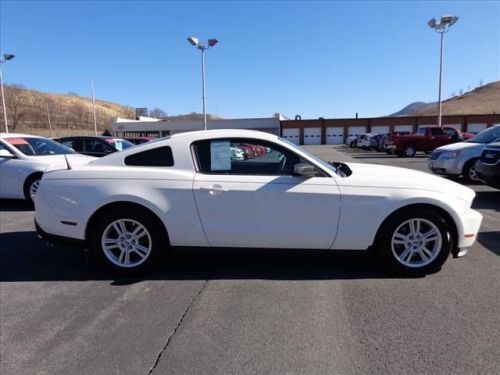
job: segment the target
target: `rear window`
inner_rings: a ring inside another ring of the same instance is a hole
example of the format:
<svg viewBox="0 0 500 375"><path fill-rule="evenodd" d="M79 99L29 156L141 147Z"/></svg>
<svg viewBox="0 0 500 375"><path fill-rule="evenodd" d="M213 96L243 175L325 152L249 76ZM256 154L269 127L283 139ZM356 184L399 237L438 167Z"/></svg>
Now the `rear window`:
<svg viewBox="0 0 500 375"><path fill-rule="evenodd" d="M125 159L125 164L129 166L138 166L161 167L170 167L174 165L173 155L170 147L165 146L157 148L148 150L131 155L127 156Z"/></svg>

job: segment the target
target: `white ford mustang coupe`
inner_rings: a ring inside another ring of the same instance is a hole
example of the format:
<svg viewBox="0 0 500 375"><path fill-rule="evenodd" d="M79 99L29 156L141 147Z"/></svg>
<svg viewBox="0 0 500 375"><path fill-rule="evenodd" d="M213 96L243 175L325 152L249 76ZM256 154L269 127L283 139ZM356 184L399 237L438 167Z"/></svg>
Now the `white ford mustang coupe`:
<svg viewBox="0 0 500 375"><path fill-rule="evenodd" d="M173 246L365 250L373 248L387 265L400 274L423 275L440 268L450 253L460 257L474 243L483 216L470 208L475 194L471 189L445 179L422 172L393 167L361 164L326 163L296 146L276 136L262 132L239 130L211 130L178 134L110 155L85 165L45 172L35 199L37 231L41 237L53 242L74 241L92 250L100 260L112 270L127 274L141 271L155 263L159 254Z"/></svg>

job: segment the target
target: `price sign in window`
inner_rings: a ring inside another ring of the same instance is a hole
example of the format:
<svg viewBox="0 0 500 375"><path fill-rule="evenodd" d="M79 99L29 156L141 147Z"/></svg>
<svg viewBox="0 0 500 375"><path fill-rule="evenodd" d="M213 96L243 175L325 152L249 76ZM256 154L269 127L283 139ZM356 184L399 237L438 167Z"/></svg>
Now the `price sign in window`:
<svg viewBox="0 0 500 375"><path fill-rule="evenodd" d="M213 141L210 146L211 160L211 171L231 171L231 149L229 141Z"/></svg>

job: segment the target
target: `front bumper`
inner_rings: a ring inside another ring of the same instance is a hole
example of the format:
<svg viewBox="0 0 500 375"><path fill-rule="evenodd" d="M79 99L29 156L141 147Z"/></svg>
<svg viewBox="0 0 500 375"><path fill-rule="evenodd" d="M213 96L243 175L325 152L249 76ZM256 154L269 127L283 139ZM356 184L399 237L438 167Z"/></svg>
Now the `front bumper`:
<svg viewBox="0 0 500 375"><path fill-rule="evenodd" d="M441 175L457 176L462 173L462 168L459 164L459 161L454 159L438 159L434 160L428 159L428 167L433 173Z"/></svg>
<svg viewBox="0 0 500 375"><path fill-rule="evenodd" d="M458 242L456 247L461 250L472 246L476 239L478 234L483 217L480 213L472 209L469 209L460 215L461 223L461 227L458 233Z"/></svg>
<svg viewBox="0 0 500 375"><path fill-rule="evenodd" d="M486 184L495 188L500 189L500 164L490 165L486 165L478 161L475 165L477 174L479 179Z"/></svg>

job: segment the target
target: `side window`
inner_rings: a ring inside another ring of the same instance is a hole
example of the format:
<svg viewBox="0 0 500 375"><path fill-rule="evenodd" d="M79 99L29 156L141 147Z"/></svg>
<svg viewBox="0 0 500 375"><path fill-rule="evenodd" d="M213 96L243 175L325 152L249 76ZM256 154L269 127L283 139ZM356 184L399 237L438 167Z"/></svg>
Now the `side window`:
<svg viewBox="0 0 500 375"><path fill-rule="evenodd" d="M173 155L170 147L166 146L145 151L130 155L125 158L125 164L129 166L139 166L162 167L170 167L174 165Z"/></svg>
<svg viewBox="0 0 500 375"><path fill-rule="evenodd" d="M444 133L442 128L431 128L431 135L435 136L438 135L443 135Z"/></svg>
<svg viewBox="0 0 500 375"><path fill-rule="evenodd" d="M200 170L201 173L218 174L251 175L293 175L294 167L297 163L304 162L299 156L280 146L268 142L257 140L232 138L234 139L219 139L202 141L194 143L194 148Z"/></svg>
<svg viewBox="0 0 500 375"><path fill-rule="evenodd" d="M447 128L443 129L443 131L444 135L449 136L453 136L457 135L457 131L453 129L449 128Z"/></svg>
<svg viewBox="0 0 500 375"><path fill-rule="evenodd" d="M83 150L83 140L81 139L67 139L69 140L65 140L61 141L62 144L78 152L82 152Z"/></svg>
<svg viewBox="0 0 500 375"><path fill-rule="evenodd" d="M85 142L85 151L87 152L100 153L109 153L115 151L109 146L99 140L95 139L86 139Z"/></svg>

